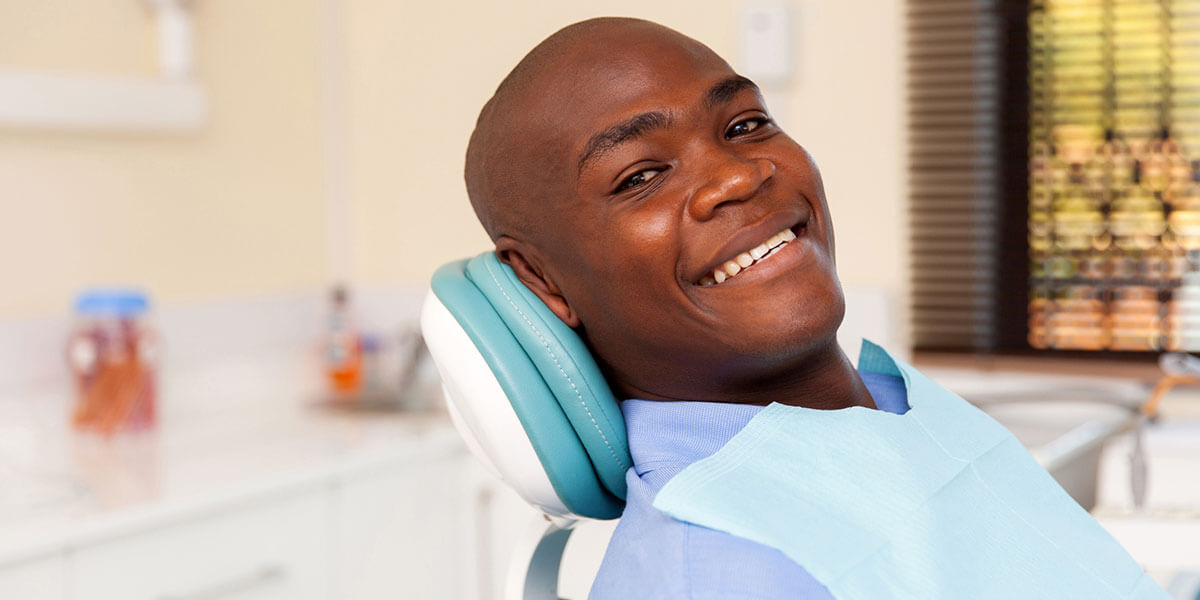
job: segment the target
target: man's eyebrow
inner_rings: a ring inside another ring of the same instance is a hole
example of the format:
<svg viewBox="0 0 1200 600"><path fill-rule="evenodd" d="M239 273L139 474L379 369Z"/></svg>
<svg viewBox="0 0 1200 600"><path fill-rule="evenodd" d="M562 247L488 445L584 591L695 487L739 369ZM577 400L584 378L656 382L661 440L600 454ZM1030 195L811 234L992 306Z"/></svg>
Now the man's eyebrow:
<svg viewBox="0 0 1200 600"><path fill-rule="evenodd" d="M640 114L594 135L586 143L578 164L578 170L581 175L588 162L595 159L616 147L644 135L650 131L668 126L673 118L669 113L655 111ZM718 82L708 89L704 96L704 103L707 109L730 102L737 94L748 89L758 91L757 85L746 77L735 75Z"/></svg>
<svg viewBox="0 0 1200 600"><path fill-rule="evenodd" d="M673 118L669 113L658 111L653 111L640 114L608 128L592 136L585 145L577 167L581 174L588 162L622 144L633 140L646 134L651 131L669 126Z"/></svg>
<svg viewBox="0 0 1200 600"><path fill-rule="evenodd" d="M730 102L737 94L745 90L750 89L757 91L758 87L755 83L746 77L735 75L719 82L712 86L707 92L705 96L705 105L709 108Z"/></svg>

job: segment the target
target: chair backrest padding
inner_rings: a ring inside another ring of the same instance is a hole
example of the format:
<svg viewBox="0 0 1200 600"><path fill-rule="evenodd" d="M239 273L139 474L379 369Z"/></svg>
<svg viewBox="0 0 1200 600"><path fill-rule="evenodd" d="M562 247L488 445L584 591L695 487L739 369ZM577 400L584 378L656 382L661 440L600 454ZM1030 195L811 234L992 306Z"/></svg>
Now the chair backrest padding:
<svg viewBox="0 0 1200 600"><path fill-rule="evenodd" d="M504 391L557 494L572 513L590 518L612 518L619 515L625 494L625 473L631 464L623 419L616 400L584 342L519 281L514 272L489 252L468 260L447 264L434 274L432 291L474 343ZM469 399L449 399L460 413L471 410ZM444 365L444 358L438 362L443 377L454 377L453 365Z"/></svg>

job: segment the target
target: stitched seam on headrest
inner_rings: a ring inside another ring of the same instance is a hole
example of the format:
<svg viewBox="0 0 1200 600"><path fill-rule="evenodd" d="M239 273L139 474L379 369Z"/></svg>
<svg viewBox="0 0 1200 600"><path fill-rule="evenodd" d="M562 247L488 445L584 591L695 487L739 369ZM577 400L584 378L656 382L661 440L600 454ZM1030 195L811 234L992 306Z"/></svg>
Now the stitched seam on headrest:
<svg viewBox="0 0 1200 600"><path fill-rule="evenodd" d="M589 408L578 388L570 376L566 373L546 339L528 317L516 304L499 281L491 266L487 265L489 273L495 284L516 311L520 314L527 324L535 333L560 372L570 385L591 421L614 460L623 471L628 469L623 462L616 454Z"/></svg>

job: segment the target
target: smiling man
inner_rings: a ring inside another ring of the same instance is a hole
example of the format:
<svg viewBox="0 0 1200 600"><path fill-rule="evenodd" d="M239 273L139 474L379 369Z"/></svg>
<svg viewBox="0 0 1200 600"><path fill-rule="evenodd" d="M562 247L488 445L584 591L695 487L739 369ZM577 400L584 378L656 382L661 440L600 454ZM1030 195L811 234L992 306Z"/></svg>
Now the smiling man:
<svg viewBox="0 0 1200 600"><path fill-rule="evenodd" d="M1120 573L1123 590L1145 585L1144 576L1118 547L1104 555L1121 568L1090 568L1074 578L1046 565L1075 564L1069 543L1028 551L1048 538L1040 524L1054 524L1053 536L1083 540L1094 548L1115 544L998 425L873 346L864 347L864 358L876 368L854 369L835 340L845 307L834 265L833 227L820 175L809 154L772 121L757 87L701 43L659 25L640 20L605 18L570 25L539 44L508 75L482 110L468 148L465 177L470 198L502 261L562 320L585 339L622 404L634 466L627 472L627 504L591 593L592 598L652 598L1007 597L1008 584L1029 585L1053 598L1059 588L1090 595L1096 573ZM1028 573L1044 567L1055 570L1042 580ZM978 479L956 476L968 468ZM1048 517L1047 505L1065 510Z"/></svg>
<svg viewBox="0 0 1200 600"><path fill-rule="evenodd" d="M595 598L680 597L823 597L825 589L779 551L741 538L674 520L651 506L658 489L687 465L714 452L766 403L783 402L825 409L876 405L876 401L835 340L845 306L834 267L833 229L819 172L807 152L773 123L757 87L704 45L653 23L628 19L597 19L570 26L538 45L507 77L482 111L467 154L466 178L469 195L502 260L566 323L579 331L598 358L623 405L634 461L627 507L593 591ZM889 399L894 410L904 410L903 387L894 376L877 376L877 397Z"/></svg>

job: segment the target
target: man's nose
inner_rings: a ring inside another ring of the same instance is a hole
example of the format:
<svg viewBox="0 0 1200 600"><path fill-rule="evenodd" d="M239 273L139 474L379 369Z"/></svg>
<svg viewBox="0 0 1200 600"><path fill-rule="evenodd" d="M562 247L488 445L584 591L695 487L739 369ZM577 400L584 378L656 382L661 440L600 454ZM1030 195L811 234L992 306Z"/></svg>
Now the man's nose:
<svg viewBox="0 0 1200 600"><path fill-rule="evenodd" d="M691 218L700 221L707 221L713 217L718 207L725 203L746 201L752 197L774 176L776 168L773 162L765 158L745 158L727 154L723 160L713 165L706 174L707 178L693 195L688 207Z"/></svg>

